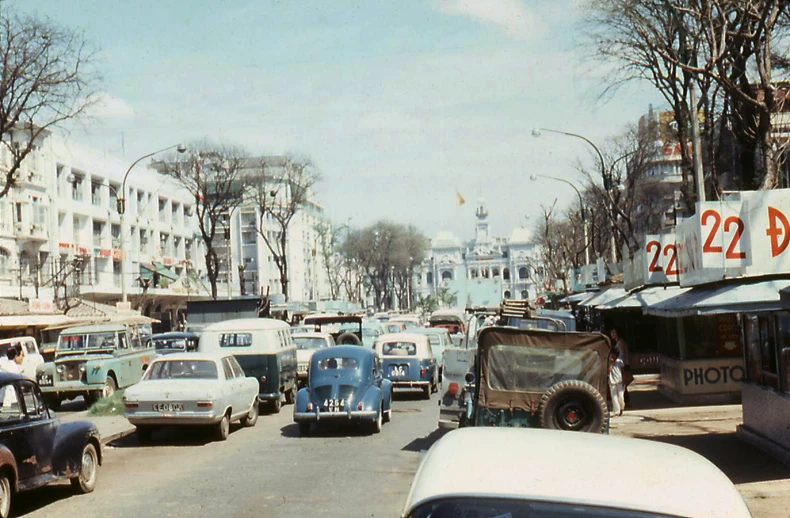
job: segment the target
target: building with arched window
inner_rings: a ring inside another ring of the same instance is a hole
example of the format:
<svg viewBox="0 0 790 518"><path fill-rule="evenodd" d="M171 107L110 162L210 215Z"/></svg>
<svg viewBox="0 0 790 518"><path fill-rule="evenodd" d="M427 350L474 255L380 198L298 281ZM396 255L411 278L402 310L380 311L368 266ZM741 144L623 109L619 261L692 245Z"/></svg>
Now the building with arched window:
<svg viewBox="0 0 790 518"><path fill-rule="evenodd" d="M532 241L530 230L524 227L515 227L508 238L494 237L489 233L488 212L485 204L481 199L475 213L475 238L468 241L462 241L447 231L441 231L432 239L430 251L422 266L416 285L420 296L435 295L440 288L447 288L448 292L456 296L456 306L497 305L504 299L517 298L534 300L537 296L538 283L536 272L538 249Z"/></svg>

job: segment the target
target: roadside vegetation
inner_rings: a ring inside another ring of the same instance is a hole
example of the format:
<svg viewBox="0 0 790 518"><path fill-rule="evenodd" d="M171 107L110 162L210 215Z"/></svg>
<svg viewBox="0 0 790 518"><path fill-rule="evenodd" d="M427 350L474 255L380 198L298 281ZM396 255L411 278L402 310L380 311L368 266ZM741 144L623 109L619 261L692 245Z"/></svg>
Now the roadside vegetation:
<svg viewBox="0 0 790 518"><path fill-rule="evenodd" d="M88 416L122 416L124 411L123 400L123 391L116 391L113 395L108 398L101 398L95 403L88 408Z"/></svg>

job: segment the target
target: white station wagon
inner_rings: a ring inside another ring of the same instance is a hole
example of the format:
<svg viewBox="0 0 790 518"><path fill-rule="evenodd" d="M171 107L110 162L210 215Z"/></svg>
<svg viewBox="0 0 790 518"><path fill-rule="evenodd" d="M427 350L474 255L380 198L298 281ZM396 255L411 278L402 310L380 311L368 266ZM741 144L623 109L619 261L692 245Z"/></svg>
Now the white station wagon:
<svg viewBox="0 0 790 518"><path fill-rule="evenodd" d="M652 518L669 516L680 517L738 518L751 516L741 496L730 480L708 460L684 448L652 441L623 437L537 429L487 428L463 428L449 433L435 444L425 456L414 478L402 516L406 518L483 517L541 517ZM449 476L453 472L464 476Z"/></svg>
<svg viewBox="0 0 790 518"><path fill-rule="evenodd" d="M254 426L258 418L258 382L255 378L247 377L232 354L180 353L160 357L153 361L140 382L126 389L124 396L125 417L136 427L137 436L142 443L150 441L152 433L156 428L167 426L184 426L207 425L215 427L217 440L226 440L229 434L230 422L240 420L244 426Z"/></svg>

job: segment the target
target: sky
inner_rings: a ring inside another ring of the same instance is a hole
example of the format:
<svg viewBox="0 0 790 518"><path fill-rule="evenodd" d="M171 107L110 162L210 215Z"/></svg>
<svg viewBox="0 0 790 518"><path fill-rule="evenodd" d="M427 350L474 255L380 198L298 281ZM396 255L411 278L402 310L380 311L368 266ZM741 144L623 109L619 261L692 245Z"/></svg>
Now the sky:
<svg viewBox="0 0 790 518"><path fill-rule="evenodd" d="M97 0L7 0L3 3L82 31L97 51L103 103L95 108L90 119L69 129L68 137L130 161L165 146L204 138L244 146L251 155L291 153L310 158L322 176L316 195L334 223L361 227L381 218L417 226L429 237L445 229L464 239L473 238L475 205L484 198L493 235L508 236L514 226L535 226L543 205L571 206L577 198L570 186L551 180L530 181L532 173L560 177L582 186L575 166L579 160L591 160L591 149L579 139L545 133L533 138L532 129L540 127L582 134L600 145L648 112L650 103L661 107L661 96L647 84L633 85L604 98L605 70L591 65L579 32L581 0L400 0L396 1L306 0L209 1L205 0L136 0L132 2ZM467 201L459 206L456 191Z"/></svg>

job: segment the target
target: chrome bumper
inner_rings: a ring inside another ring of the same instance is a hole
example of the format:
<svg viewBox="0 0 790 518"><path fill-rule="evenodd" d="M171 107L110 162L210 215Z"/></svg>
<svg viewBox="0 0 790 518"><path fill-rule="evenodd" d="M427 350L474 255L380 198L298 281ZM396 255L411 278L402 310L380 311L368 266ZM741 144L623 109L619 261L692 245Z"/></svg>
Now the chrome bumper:
<svg viewBox="0 0 790 518"><path fill-rule="evenodd" d="M400 387L421 388L430 386L431 381L422 381L390 380L393 387Z"/></svg>
<svg viewBox="0 0 790 518"><path fill-rule="evenodd" d="M294 412L294 422L310 422L324 420L375 420L378 415L376 411L357 411L335 412L312 412Z"/></svg>
<svg viewBox="0 0 790 518"><path fill-rule="evenodd" d="M132 425L171 426L188 425L211 425L220 422L224 414L216 414L213 412L181 412L169 414L163 414L159 412L136 412L132 414L125 414L125 416Z"/></svg>
<svg viewBox="0 0 790 518"><path fill-rule="evenodd" d="M258 401L261 402L269 401L273 401L279 400L281 396L281 392L278 392L274 393L262 393L258 394Z"/></svg>

